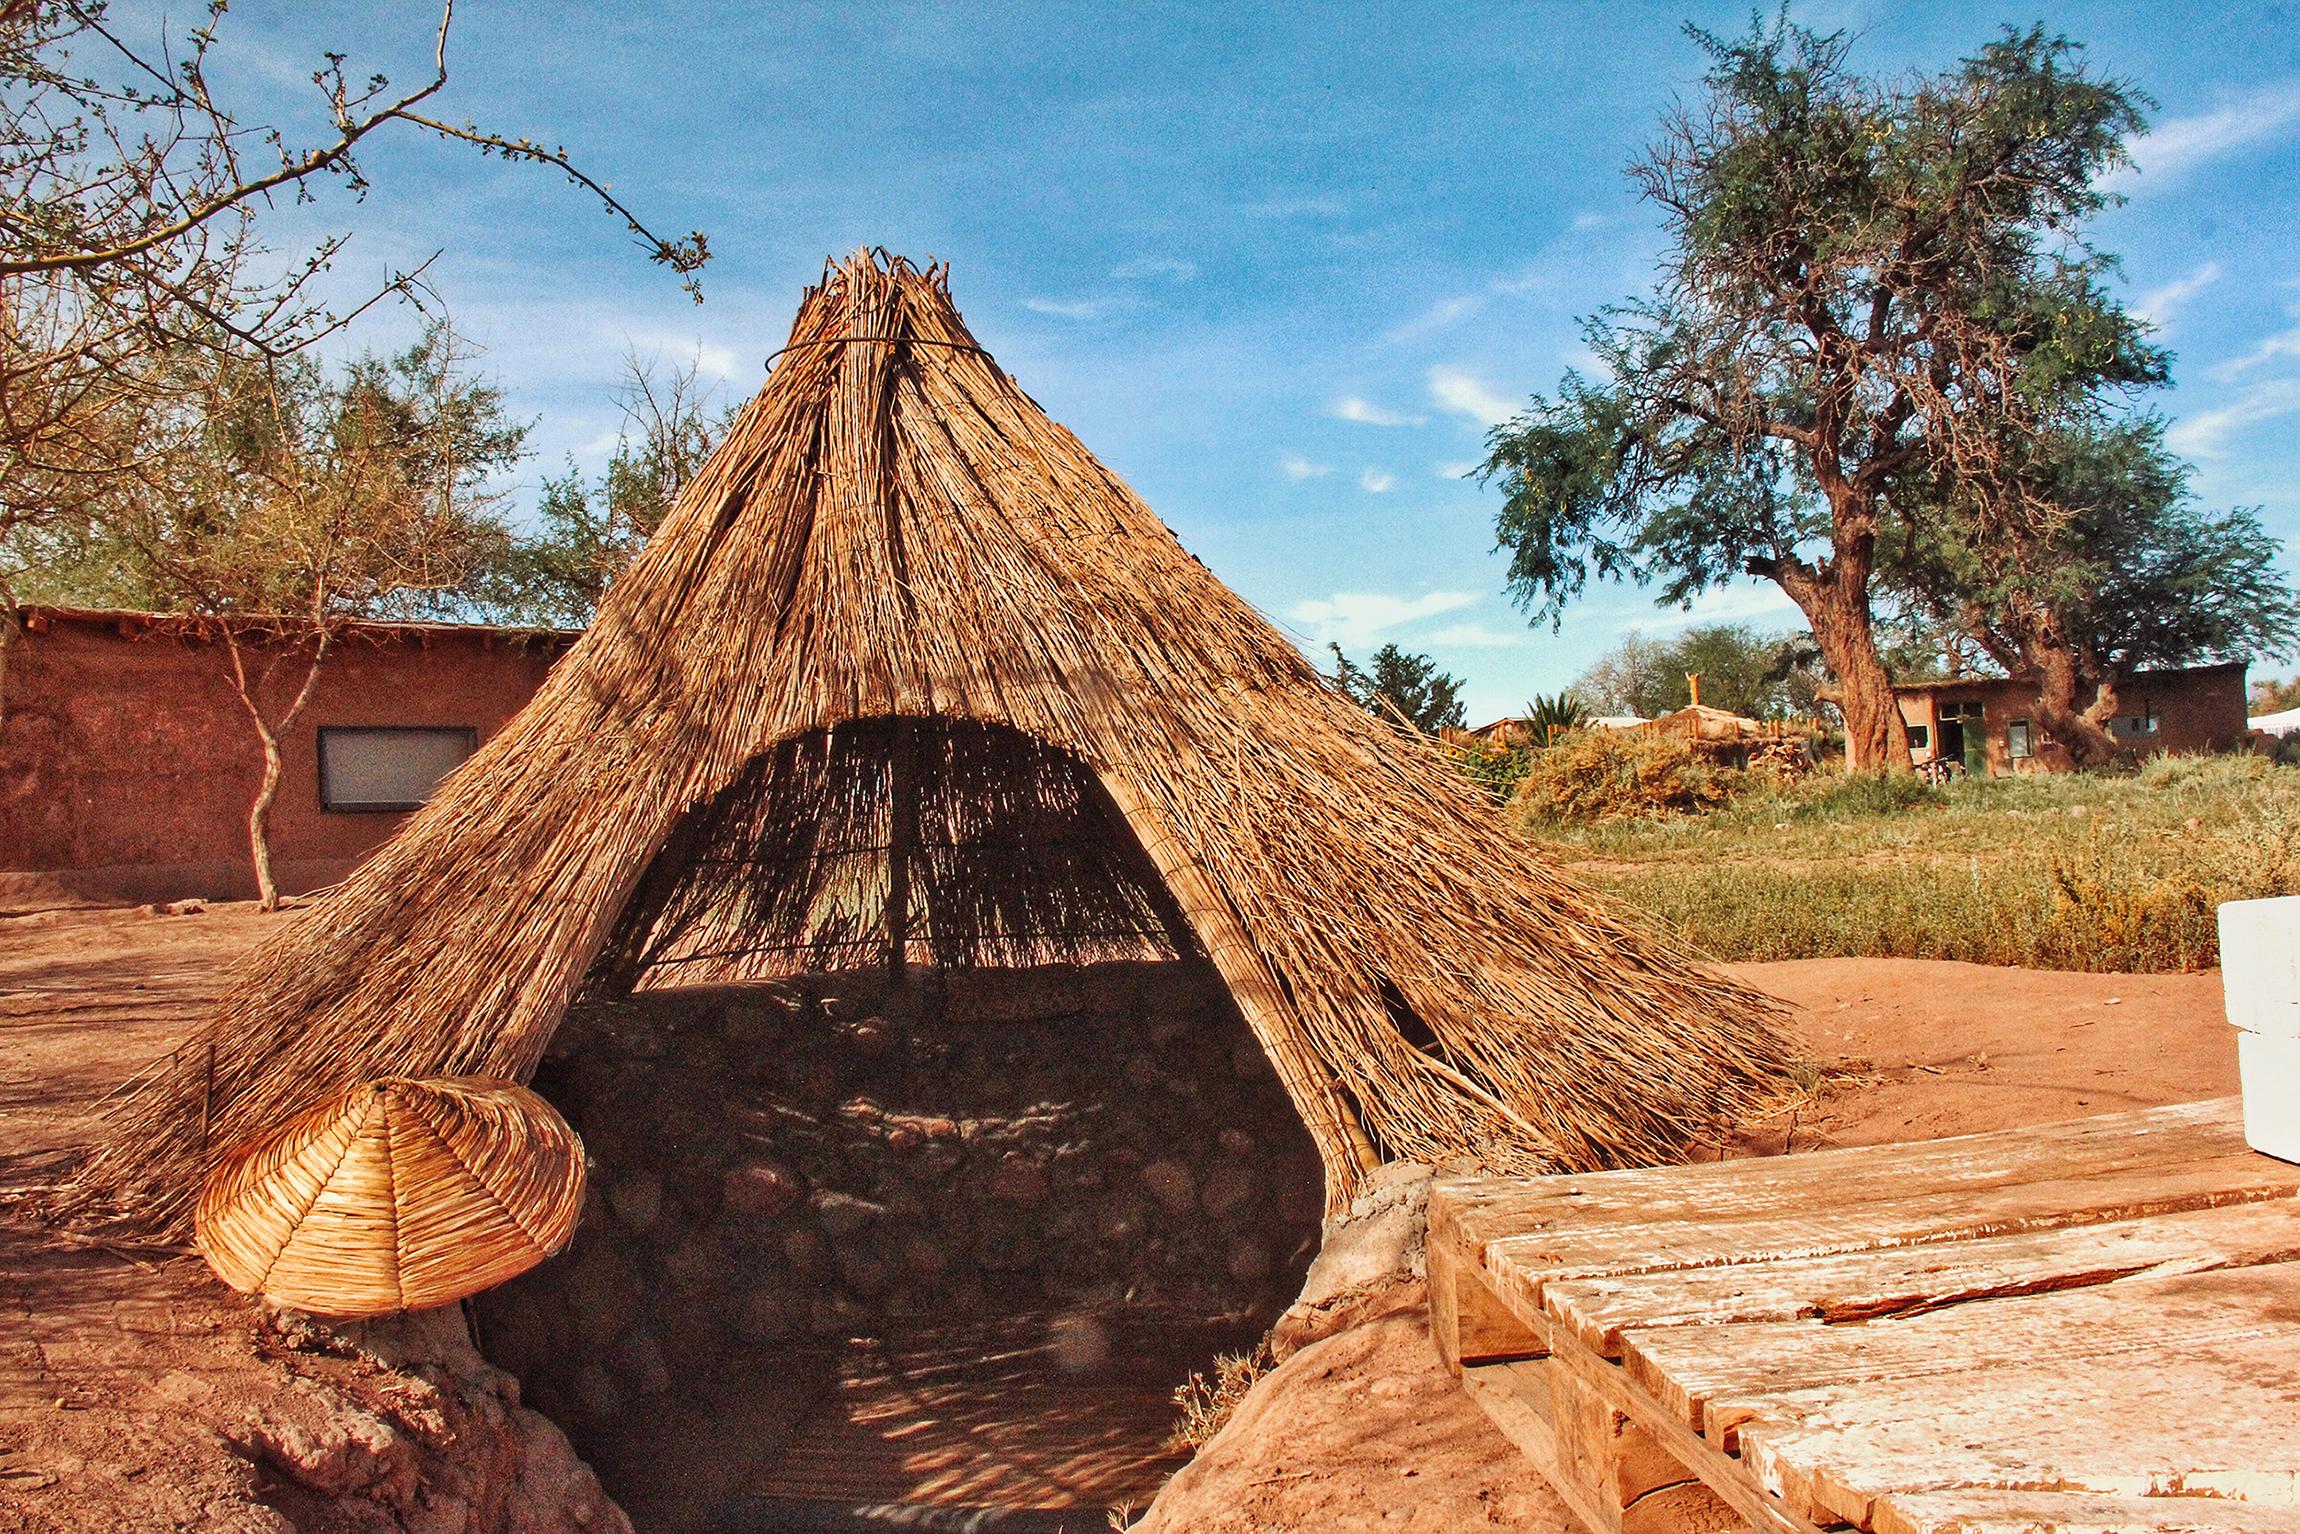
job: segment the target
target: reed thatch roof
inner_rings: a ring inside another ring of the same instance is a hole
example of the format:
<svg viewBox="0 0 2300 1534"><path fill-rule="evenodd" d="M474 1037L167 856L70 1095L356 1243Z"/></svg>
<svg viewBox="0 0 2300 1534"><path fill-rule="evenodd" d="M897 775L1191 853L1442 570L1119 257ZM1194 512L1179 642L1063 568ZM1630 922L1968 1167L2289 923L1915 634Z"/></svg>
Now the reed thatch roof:
<svg viewBox="0 0 2300 1534"><path fill-rule="evenodd" d="M1598 1167L1666 1159L1777 1091L1787 1055L1773 1004L1707 970L1548 868L1430 743L1391 729L1336 692L1293 645L1189 555L1151 511L992 362L951 305L944 270L858 253L809 291L767 382L536 697L334 895L250 956L206 1034L126 1101L84 1185L148 1226L181 1229L206 1157L363 1078L452 1074L526 1078L579 992L828 964L1005 962L1188 949L1215 963L1322 1147L1336 1201L1380 1158L1473 1162L1504 1172Z"/></svg>

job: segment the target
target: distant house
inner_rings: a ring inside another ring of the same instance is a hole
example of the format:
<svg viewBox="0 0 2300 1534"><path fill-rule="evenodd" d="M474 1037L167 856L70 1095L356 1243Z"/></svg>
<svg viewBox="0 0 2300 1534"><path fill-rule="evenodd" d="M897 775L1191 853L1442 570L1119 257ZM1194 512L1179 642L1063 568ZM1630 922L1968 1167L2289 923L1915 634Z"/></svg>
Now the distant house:
<svg viewBox="0 0 2300 1534"><path fill-rule="evenodd" d="M23 633L9 648L0 686L0 911L72 898L143 900L253 895L247 817L260 773L260 747L227 671L227 656L215 621L141 613L34 606L17 610ZM337 643L310 704L281 742L286 769L270 818L275 869L283 891L304 892L341 878L429 796L435 783L524 706L574 633L419 623L357 623ZM281 670L301 678L292 657Z"/></svg>
<svg viewBox="0 0 2300 1534"><path fill-rule="evenodd" d="M2065 750L2044 728L2038 716L2039 685L2034 677L1968 678L1900 685L1894 690L1918 765L1940 764L1937 770L1994 776L2065 771L2072 765ZM2118 687L2119 712L2107 725L2121 752L2131 758L2233 749L2247 735L2245 662L2232 662L2201 667L2133 672Z"/></svg>

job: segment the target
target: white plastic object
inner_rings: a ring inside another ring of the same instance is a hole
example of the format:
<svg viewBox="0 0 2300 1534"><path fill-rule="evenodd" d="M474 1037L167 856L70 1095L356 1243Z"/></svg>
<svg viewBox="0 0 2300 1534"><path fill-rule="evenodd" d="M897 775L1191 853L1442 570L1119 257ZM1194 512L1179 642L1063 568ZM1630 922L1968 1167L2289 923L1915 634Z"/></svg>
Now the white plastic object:
<svg viewBox="0 0 2300 1534"><path fill-rule="evenodd" d="M2237 1029L2245 1138L2255 1151L2300 1163L2300 896L2222 903L2218 915L2226 1017Z"/></svg>
<svg viewBox="0 0 2300 1534"><path fill-rule="evenodd" d="M2300 1038L2300 896L2225 902L2218 907L2218 929L2227 1020L2235 1027L2256 1033Z"/></svg>
<svg viewBox="0 0 2300 1534"><path fill-rule="evenodd" d="M2300 1162L2300 1038L2240 1031L2238 1045L2246 1142L2255 1150L2287 1161Z"/></svg>

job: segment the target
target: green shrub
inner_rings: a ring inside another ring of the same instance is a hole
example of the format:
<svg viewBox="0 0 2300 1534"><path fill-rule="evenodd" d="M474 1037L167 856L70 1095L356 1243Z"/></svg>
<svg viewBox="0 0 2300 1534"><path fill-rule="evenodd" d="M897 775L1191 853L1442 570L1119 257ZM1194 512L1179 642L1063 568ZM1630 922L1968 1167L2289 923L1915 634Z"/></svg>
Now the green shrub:
<svg viewBox="0 0 2300 1534"><path fill-rule="evenodd" d="M1514 802L1521 817L1536 825L1577 824L1689 814L1722 806L1731 799L1739 775L1711 763L1682 738L1655 731L1619 731L1598 729L1570 734L1536 754L1517 787Z"/></svg>
<svg viewBox="0 0 2300 1534"><path fill-rule="evenodd" d="M1856 773L1829 772L1808 777L1783 796L1785 811L1792 815L1831 820L1867 816L1891 815L1922 807L1937 807L1948 803L1944 790L1912 774Z"/></svg>
<svg viewBox="0 0 2300 1534"><path fill-rule="evenodd" d="M1461 749L1456 762L1464 775L1484 789L1499 803L1506 803L1532 764L1535 753L1531 747L1477 746Z"/></svg>

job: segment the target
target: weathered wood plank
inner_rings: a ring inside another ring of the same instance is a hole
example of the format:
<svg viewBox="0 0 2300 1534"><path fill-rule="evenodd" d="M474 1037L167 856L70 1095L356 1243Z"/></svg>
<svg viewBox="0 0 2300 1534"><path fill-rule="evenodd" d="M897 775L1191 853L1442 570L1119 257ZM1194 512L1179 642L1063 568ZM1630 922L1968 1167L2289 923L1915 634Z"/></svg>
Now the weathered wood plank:
<svg viewBox="0 0 2300 1534"><path fill-rule="evenodd" d="M1556 1404L1551 1387L1552 1366L1547 1359L1465 1366L1461 1377L1471 1396L1502 1433L1516 1445L1540 1475L1593 1534L1615 1534L1620 1525L1618 1508L1608 1507L1595 1489L1576 1473L1556 1427Z"/></svg>
<svg viewBox="0 0 2300 1534"><path fill-rule="evenodd" d="M1432 1192L1431 1229L1458 1232L1467 1251L1498 1237L1586 1224L1750 1217L1809 1208L1815 1203L1889 1199L1916 1190L1995 1186L2233 1154L2244 1150L2239 1100L2226 1098L1904 1145L1868 1146L1682 1166L1529 1179L1492 1177L1442 1179Z"/></svg>
<svg viewBox="0 0 2300 1534"><path fill-rule="evenodd" d="M1547 1314L1604 1356L1619 1357L1624 1330L1812 1319L1839 1323L1914 1313L1973 1300L2086 1287L2134 1277L2168 1276L2300 1259L2300 1199L2288 1197L2107 1223L1760 1262L1570 1280L1547 1279L1541 1291Z"/></svg>
<svg viewBox="0 0 2300 1534"><path fill-rule="evenodd" d="M2147 1215L2290 1197L2300 1190L2300 1168L2247 1151L2235 1155L2173 1164L2114 1169L2087 1176L1912 1194L1888 1201L1845 1204L1820 1189L1803 1209L1764 1217L1593 1225L1494 1240L1485 1247L1485 1265L1503 1302L1522 1317L1541 1316L1545 1284L1566 1280L1806 1257L2117 1221Z"/></svg>
<svg viewBox="0 0 2300 1534"><path fill-rule="evenodd" d="M1873 1503L1891 1494L1956 1489L2051 1489L2121 1496L2218 1495L2278 1507L2300 1507L2300 1357L2292 1342L2300 1277L2282 1266L2158 1282L2150 1287L2195 1286L2178 1315L2165 1317L2169 1345L2011 1363L1994 1359L1960 1371L1952 1352L1928 1370L1914 1362L1925 1339L1911 1334L1890 1339L1891 1359L1871 1377L1769 1395L1720 1392L1711 1397L1703 1418L1736 1424L1739 1458L1761 1485L1805 1516L1872 1526ZM1918 1333L1934 1320L1962 1321L1962 1335L1931 1327L1937 1347L1972 1347L1993 1320L2020 1305L2050 1305L2073 1296L1995 1302L1909 1321L1840 1330ZM2221 1340L2206 1339L2197 1312L2253 1309L2262 1326Z"/></svg>
<svg viewBox="0 0 2300 1534"><path fill-rule="evenodd" d="M1819 1534L1818 1526L1760 1487L1734 1460L1710 1444L1644 1393L1630 1386L1622 1369L1581 1347L1569 1334L1555 1336L1556 1349L1548 1362L1552 1402L1564 1402L1579 1392L1612 1406L1645 1434L1652 1444L1669 1454L1739 1514L1756 1534Z"/></svg>
<svg viewBox="0 0 2300 1534"><path fill-rule="evenodd" d="M1950 1308L1899 1319L1846 1326L1810 1321L1635 1330L1623 1334L1623 1368L1629 1381L1721 1449L1735 1447L1735 1430L1771 1398L1819 1388L1873 1385L1927 1390L1944 1403L1991 1389L1994 1369L2109 1359L2133 1369L2213 1343L2280 1337L2291 1340L2300 1317L2300 1264L2283 1264L2141 1280ZM2061 1411L2094 1410L2102 1434L2113 1437L2120 1423L2114 1401L2064 1404ZM2300 1453L2300 1409L2293 1409L2289 1428L2295 1453Z"/></svg>
<svg viewBox="0 0 2300 1534"><path fill-rule="evenodd" d="M1531 1324L1515 1315L1498 1297L1485 1270L1465 1257L1454 1245L1445 1241L1431 1241L1426 1244L1431 1338L1448 1369L1459 1375L1466 1365L1537 1356L1547 1352L1547 1323L1537 1318Z"/></svg>
<svg viewBox="0 0 2300 1534"><path fill-rule="evenodd" d="M2300 1534L2300 1509L2270 1507L2209 1497L2111 1497L2053 1492L1965 1490L1891 1495L1874 1503L1874 1534Z"/></svg>

